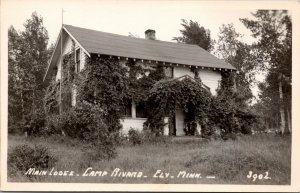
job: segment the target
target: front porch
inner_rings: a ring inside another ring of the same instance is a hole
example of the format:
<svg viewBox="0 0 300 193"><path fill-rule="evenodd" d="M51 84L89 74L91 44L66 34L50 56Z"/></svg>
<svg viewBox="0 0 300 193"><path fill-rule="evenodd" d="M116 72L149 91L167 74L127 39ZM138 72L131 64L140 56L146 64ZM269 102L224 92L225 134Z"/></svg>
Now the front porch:
<svg viewBox="0 0 300 193"><path fill-rule="evenodd" d="M178 108L175 112L175 116L171 118L167 117L164 118L164 123L165 123L163 131L163 135L168 136L199 136L201 133L201 126L197 123L194 122L194 127L192 124L188 118L187 119L188 115L182 109ZM120 120L122 127L122 133L127 134L130 129L134 129L138 131L142 131L144 126L144 123L147 121L145 110L142 105L137 104L133 101L131 101L125 108L125 113L124 111L125 116Z"/></svg>

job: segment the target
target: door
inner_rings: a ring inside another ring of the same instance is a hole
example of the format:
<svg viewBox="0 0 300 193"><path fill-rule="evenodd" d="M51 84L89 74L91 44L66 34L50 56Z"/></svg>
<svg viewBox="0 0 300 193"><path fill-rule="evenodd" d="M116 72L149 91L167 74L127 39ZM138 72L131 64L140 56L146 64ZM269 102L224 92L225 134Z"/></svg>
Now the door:
<svg viewBox="0 0 300 193"><path fill-rule="evenodd" d="M185 135L184 128L184 113L182 109L176 109L175 121L176 123L175 127L176 129L176 136L183 136Z"/></svg>

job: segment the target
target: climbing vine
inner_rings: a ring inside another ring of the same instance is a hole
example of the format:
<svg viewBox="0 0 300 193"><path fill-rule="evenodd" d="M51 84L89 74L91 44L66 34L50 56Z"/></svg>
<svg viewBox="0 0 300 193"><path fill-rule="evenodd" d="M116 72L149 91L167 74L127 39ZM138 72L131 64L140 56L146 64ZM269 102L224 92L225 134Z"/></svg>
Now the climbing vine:
<svg viewBox="0 0 300 193"><path fill-rule="evenodd" d="M68 111L71 107L71 90L73 85L73 81L76 75L75 72L75 59L74 61L75 53L75 48L73 43L72 49L73 51L68 54L64 55L63 59L62 64L61 72L62 74L60 78L62 78L61 84L56 79L57 67L54 71L55 76L53 76L52 80L51 80L46 92L44 99L44 104L45 112L48 114L58 114L59 112L59 108L60 92L61 90L62 110L64 111ZM62 87L60 90L60 86Z"/></svg>
<svg viewBox="0 0 300 193"><path fill-rule="evenodd" d="M146 102L150 92L150 90L155 83L160 80L165 78L164 70L162 66L152 66L141 63L134 62L132 59L125 63L128 69L128 89L125 97L136 102Z"/></svg>
<svg viewBox="0 0 300 193"><path fill-rule="evenodd" d="M148 123L153 132L157 133L158 135L162 133L163 119L165 117L173 118L175 115L176 108L181 108L188 116L186 121L195 123L193 125L194 128L196 123L205 124L206 120L208 116L207 113L208 112L211 98L211 93L202 86L202 82L198 79L185 78L181 80L164 80L157 82L151 90L148 98L150 106L152 107L150 111L150 115L148 118Z"/></svg>
<svg viewBox="0 0 300 193"><path fill-rule="evenodd" d="M86 67L76 78L75 83L78 91L77 100L100 106L104 114L103 118L105 123L108 127L109 131L117 131L121 128L120 121L122 111L123 101L124 100L128 86L127 69L116 59L102 56L101 58L96 55L91 55L91 58L87 58L86 63Z"/></svg>
<svg viewBox="0 0 300 193"><path fill-rule="evenodd" d="M50 82L49 86L47 88L46 93L44 99L44 106L46 114L58 114L59 110L59 106L58 102L59 96L59 90L58 92L59 86L59 82L55 80L55 77L53 77L53 78Z"/></svg>
<svg viewBox="0 0 300 193"><path fill-rule="evenodd" d="M176 109L182 109L186 116L185 122L190 124L190 131L186 131L186 134L195 134L197 124L202 125L202 136L207 136L212 135L216 127L223 131L223 133L234 133L238 132L249 133L250 124L255 120L255 116L247 109L247 105L240 100L239 93L235 93L233 75L229 72L222 72L222 80L216 96L212 96L210 92L202 82L196 67L191 69L195 74L195 79L187 76L179 79L168 79L165 74L163 66L157 65L152 65L134 61L130 59L124 62L112 57L93 54L85 60L85 68L76 74L75 69L75 50L73 46L73 51L69 54L65 55L63 59L62 74L62 111L68 111L72 110L71 99L72 88L77 90L76 102L80 104L85 103L91 105L96 106L101 114L102 123L106 126L108 132L118 132L121 127L120 121L125 102L129 100L139 103L143 103L146 111L147 120L144 126L157 135L162 135L164 126L164 118L168 116L170 127L174 127L171 120L175 117ZM45 111L50 114L58 112L59 82L52 80L47 90L45 98ZM75 112L82 112L78 108Z"/></svg>

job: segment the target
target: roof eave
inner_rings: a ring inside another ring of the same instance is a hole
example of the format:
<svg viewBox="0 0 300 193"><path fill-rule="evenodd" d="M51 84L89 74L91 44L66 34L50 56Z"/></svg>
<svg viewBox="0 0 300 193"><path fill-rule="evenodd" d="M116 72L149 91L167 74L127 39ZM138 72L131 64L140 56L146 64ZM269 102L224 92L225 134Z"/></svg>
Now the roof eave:
<svg viewBox="0 0 300 193"><path fill-rule="evenodd" d="M105 54L98 52L92 52L89 54L101 55L105 55L113 57L122 58L132 59L137 60L147 61L151 61L155 63L161 63L177 65L186 66L192 66L200 68L205 67L203 68L216 69L220 69L236 71L238 70L233 66L230 64L226 62L227 64L231 66L231 68L225 67L215 67L202 65L202 66L190 64L182 63L176 63L165 61L157 60L153 60L145 58L129 57L131 56L117 55Z"/></svg>
<svg viewBox="0 0 300 193"><path fill-rule="evenodd" d="M78 41L65 27L66 26L62 26L62 28L61 29L58 37L55 44L55 47L51 56L50 61L49 63L48 61L48 66L45 74L43 78L43 82L48 81L46 80L50 69L53 64L53 60L55 53L58 48L58 45L60 41L62 41L61 39L63 30L78 44L81 49L82 47L82 49L90 58L90 54Z"/></svg>
<svg viewBox="0 0 300 193"><path fill-rule="evenodd" d="M43 78L43 82L45 82L47 76L52 62L53 60L54 55L56 50L61 37L62 29L61 29L59 33L59 35L56 41L55 46L53 51L49 62L48 61L48 66L45 74Z"/></svg>

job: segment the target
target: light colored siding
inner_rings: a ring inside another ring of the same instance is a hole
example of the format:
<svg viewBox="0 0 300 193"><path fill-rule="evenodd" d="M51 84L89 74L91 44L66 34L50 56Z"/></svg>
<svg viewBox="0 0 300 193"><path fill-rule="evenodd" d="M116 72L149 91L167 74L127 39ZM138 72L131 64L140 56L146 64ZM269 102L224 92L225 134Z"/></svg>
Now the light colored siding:
<svg viewBox="0 0 300 193"><path fill-rule="evenodd" d="M180 77L186 75L188 75L192 77L193 79L195 75L194 72L192 72L190 68L186 67L174 67L174 78Z"/></svg>
<svg viewBox="0 0 300 193"><path fill-rule="evenodd" d="M72 43L73 45L72 40L70 37L71 36L64 37L66 36L64 36L63 55L67 54L71 52L72 52ZM79 47L75 45L75 49L77 47Z"/></svg>
<svg viewBox="0 0 300 193"><path fill-rule="evenodd" d="M57 72L56 77L56 81L60 80L61 76L61 62L59 61L57 65Z"/></svg>
<svg viewBox="0 0 300 193"><path fill-rule="evenodd" d="M215 71L206 69L199 69L199 76L204 84L210 88L212 94L215 95L216 95L216 89L218 88L219 82L220 80L221 82L221 74L219 71ZM174 67L174 78L181 77L181 76L188 75L194 78L194 74L190 69L189 67Z"/></svg>
<svg viewBox="0 0 300 193"><path fill-rule="evenodd" d="M73 42L71 37L69 36L64 35L63 50L63 55L71 53L73 50L72 51L73 46ZM81 53L80 70L84 69L85 65L85 61L87 56L81 48L80 54ZM57 68L56 80L59 80L61 75L61 73L60 68L61 70L60 58L57 63L58 69ZM76 49L80 46L74 42L75 44L75 49Z"/></svg>
<svg viewBox="0 0 300 193"><path fill-rule="evenodd" d="M76 105L77 89L75 85L74 86L73 84L71 91L71 105L74 106Z"/></svg>
<svg viewBox="0 0 300 193"><path fill-rule="evenodd" d="M72 50L72 40L68 35L67 37L64 33L63 50L63 55L64 55L71 52ZM57 65L58 69L57 67L56 81L58 81L60 79L61 75L61 63L60 58L57 62ZM60 46L59 44L58 46Z"/></svg>
<svg viewBox="0 0 300 193"><path fill-rule="evenodd" d="M128 134L128 132L131 128L136 130L141 131L143 130L143 125L146 121L148 119L144 118L125 118L120 120L122 127L122 128L121 132L124 134Z"/></svg>
<svg viewBox="0 0 300 193"><path fill-rule="evenodd" d="M219 82L220 80L221 82L221 73L218 71L209 70L205 69L200 69L199 72L199 76L203 83L204 84L209 87L212 94L215 95L216 95L216 89L218 88Z"/></svg>
<svg viewBox="0 0 300 193"><path fill-rule="evenodd" d="M82 49L81 50L81 56L80 67L80 71L84 69L86 60L86 55Z"/></svg>

